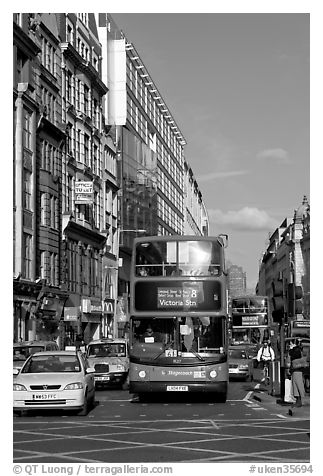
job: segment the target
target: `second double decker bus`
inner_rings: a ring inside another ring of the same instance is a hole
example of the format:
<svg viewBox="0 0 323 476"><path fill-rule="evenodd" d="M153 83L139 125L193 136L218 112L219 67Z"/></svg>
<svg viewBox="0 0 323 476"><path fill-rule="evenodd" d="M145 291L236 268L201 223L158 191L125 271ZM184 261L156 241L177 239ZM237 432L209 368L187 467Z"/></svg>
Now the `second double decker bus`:
<svg viewBox="0 0 323 476"><path fill-rule="evenodd" d="M134 242L130 296L130 363L129 380L131 393L137 393L139 397L151 392L214 392L218 401L226 401L228 380L227 348L228 344L228 320L227 289L225 269L224 249L227 244L227 236L203 237L172 235L136 238Z"/></svg>
<svg viewBox="0 0 323 476"><path fill-rule="evenodd" d="M251 344L259 346L262 342L264 338L270 338L270 324L269 301L268 296L248 295L247 295L233 297L230 304L231 324L232 335L231 338L231 344Z"/></svg>

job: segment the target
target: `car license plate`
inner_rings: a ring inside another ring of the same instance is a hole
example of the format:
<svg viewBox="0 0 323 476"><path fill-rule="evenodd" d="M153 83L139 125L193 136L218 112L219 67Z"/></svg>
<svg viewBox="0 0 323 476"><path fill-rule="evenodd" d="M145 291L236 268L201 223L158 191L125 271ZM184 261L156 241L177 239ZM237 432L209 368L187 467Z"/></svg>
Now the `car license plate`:
<svg viewBox="0 0 323 476"><path fill-rule="evenodd" d="M188 391L188 386L167 386L167 391Z"/></svg>
<svg viewBox="0 0 323 476"><path fill-rule="evenodd" d="M33 394L33 400L48 400L57 399L57 394L48 394L44 393L46 394Z"/></svg>
<svg viewBox="0 0 323 476"><path fill-rule="evenodd" d="M100 376L98 377L94 377L94 380L97 381L109 381L110 379L110 377L104 377Z"/></svg>

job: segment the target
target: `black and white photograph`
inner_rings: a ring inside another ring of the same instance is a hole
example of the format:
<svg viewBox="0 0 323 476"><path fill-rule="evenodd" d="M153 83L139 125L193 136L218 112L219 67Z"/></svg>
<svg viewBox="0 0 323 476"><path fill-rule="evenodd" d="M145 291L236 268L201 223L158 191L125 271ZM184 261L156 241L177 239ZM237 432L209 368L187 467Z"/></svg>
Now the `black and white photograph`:
<svg viewBox="0 0 323 476"><path fill-rule="evenodd" d="M13 164L9 176L13 208L7 207L11 223L4 242L13 251L5 280L7 292L7 340L13 348L13 371L9 370L8 388L13 380L7 408L10 431L9 459L14 474L159 474L170 475L224 472L231 474L294 473L305 475L318 472L320 463L312 442L320 416L320 406L313 411L313 394L322 395L310 343L320 329L310 330L310 220L311 214L310 153L316 157L311 141L311 69L314 53L311 30L318 18L306 2L243 2L232 2L184 11L168 2L155 12L147 2L138 5L110 2L57 4L58 12L36 13L42 6L24 5L25 12L7 15L13 37L13 134ZM96 10L92 13L63 13L64 9ZM13 266L13 285L6 285Z"/></svg>

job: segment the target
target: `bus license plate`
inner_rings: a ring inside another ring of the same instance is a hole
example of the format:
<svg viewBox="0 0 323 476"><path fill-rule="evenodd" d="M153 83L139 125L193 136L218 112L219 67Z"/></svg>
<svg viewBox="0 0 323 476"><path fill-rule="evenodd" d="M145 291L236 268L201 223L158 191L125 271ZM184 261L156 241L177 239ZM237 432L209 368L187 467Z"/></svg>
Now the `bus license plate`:
<svg viewBox="0 0 323 476"><path fill-rule="evenodd" d="M188 386L167 386L167 391L188 391Z"/></svg>

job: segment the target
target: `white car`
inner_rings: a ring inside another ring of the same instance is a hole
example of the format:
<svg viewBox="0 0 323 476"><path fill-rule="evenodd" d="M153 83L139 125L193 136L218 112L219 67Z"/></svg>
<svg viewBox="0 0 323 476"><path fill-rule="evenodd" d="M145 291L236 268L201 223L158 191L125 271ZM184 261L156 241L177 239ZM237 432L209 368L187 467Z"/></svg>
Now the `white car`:
<svg viewBox="0 0 323 476"><path fill-rule="evenodd" d="M29 410L52 409L77 410L80 415L87 415L90 407L94 405L95 397L94 368L89 367L89 364L80 351L46 351L36 353L29 357L21 369L14 369L14 373L15 377L13 385L13 412L20 415Z"/></svg>
<svg viewBox="0 0 323 476"><path fill-rule="evenodd" d="M117 386L122 387L127 384L127 380L129 371L129 362L128 343L126 339L116 338L118 339L103 338L88 343L86 355L91 366L95 368L95 372L94 376L96 387L105 386Z"/></svg>

